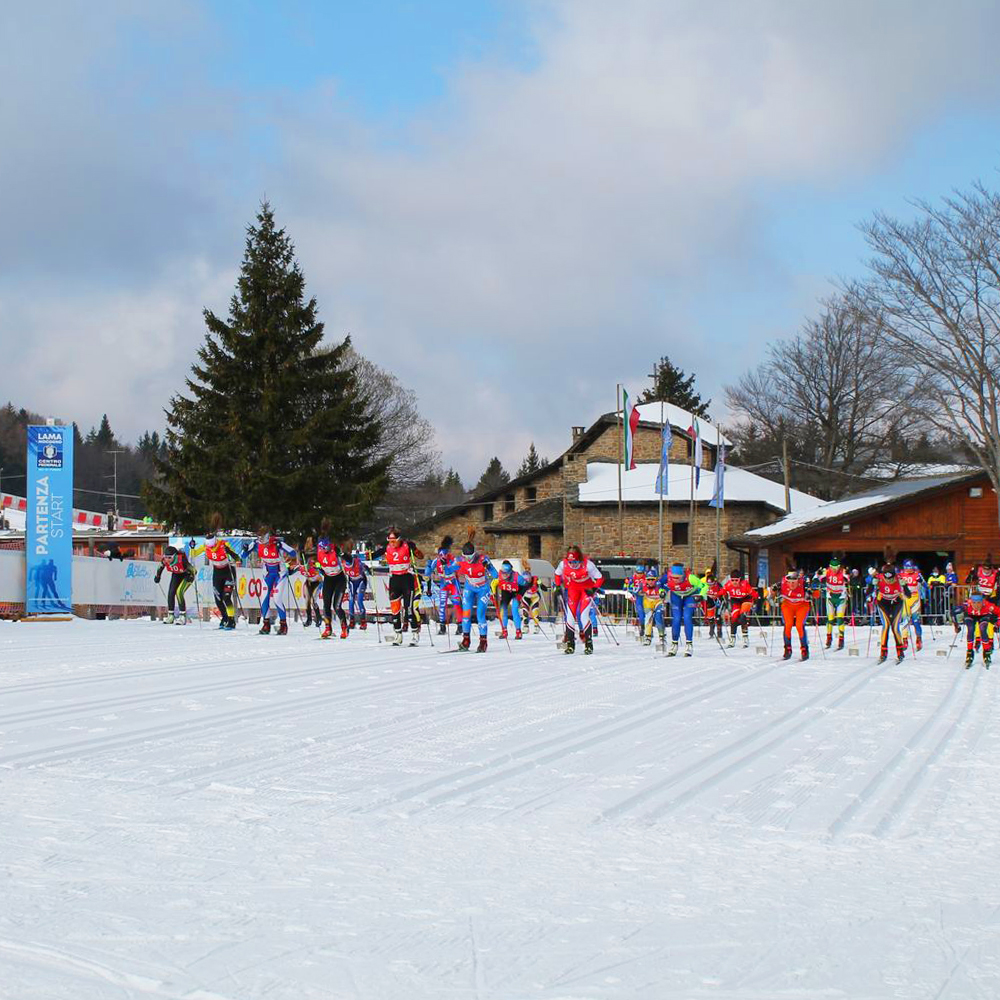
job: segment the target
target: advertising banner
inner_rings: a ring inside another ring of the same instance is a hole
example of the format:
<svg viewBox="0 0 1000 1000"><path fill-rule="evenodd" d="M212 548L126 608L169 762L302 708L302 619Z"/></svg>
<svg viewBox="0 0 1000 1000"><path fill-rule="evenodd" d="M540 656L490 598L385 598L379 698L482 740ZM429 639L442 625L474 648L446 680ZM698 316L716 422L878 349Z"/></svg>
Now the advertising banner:
<svg viewBox="0 0 1000 1000"><path fill-rule="evenodd" d="M27 467L28 477L26 531L26 614L72 613L73 427L29 425L27 429Z"/></svg>

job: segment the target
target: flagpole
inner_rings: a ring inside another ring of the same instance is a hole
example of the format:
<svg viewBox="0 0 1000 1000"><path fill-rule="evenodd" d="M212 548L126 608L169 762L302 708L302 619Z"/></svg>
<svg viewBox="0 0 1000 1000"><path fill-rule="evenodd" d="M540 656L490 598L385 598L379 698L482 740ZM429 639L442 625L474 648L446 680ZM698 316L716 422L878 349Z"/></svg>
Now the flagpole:
<svg viewBox="0 0 1000 1000"><path fill-rule="evenodd" d="M691 440L690 493L689 536L689 547L688 568L694 573L694 558L695 512L695 462L697 431L694 427L694 421L691 426L695 431L695 435Z"/></svg>
<svg viewBox="0 0 1000 1000"><path fill-rule="evenodd" d="M717 495L716 506L716 578L721 578L721 556L720 533L721 506L722 500L719 481L720 434L719 425L716 423L717 437L716 464L716 482L715 486Z"/></svg>
<svg viewBox="0 0 1000 1000"><path fill-rule="evenodd" d="M625 418L624 407L621 402L621 384L616 384L616 411L620 413L620 460L618 464L618 504L619 526L619 553L624 554L624 525L622 489L622 468L625 458L625 439L624 422Z"/></svg>
<svg viewBox="0 0 1000 1000"><path fill-rule="evenodd" d="M663 523L663 485L661 482L658 489L659 499L659 522L658 545L658 567L662 573L663 567ZM661 399L661 451L660 474L662 476L662 451L665 433L664 414L664 405Z"/></svg>

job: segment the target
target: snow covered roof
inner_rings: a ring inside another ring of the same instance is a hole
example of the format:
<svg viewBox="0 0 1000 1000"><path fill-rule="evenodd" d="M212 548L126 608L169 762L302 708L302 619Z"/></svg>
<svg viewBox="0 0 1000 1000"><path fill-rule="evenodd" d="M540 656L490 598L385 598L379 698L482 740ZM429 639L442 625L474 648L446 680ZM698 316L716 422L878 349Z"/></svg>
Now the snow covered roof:
<svg viewBox="0 0 1000 1000"><path fill-rule="evenodd" d="M735 466L727 466L724 481L724 498L726 502L752 502L763 503L779 511L785 511L784 486ZM587 480L579 485L579 502L584 503L606 503L618 500L618 465L613 462L587 463ZM647 502L660 500L655 488L659 465L655 463L645 463L622 473L622 497L627 502ZM688 501L690 497L690 467L685 464L671 464L668 476L668 494L664 496L664 501ZM699 483L695 490L695 500L700 503L711 501L715 491L715 472L702 469ZM790 490L790 501L793 512L808 511L824 503L820 499L796 490Z"/></svg>
<svg viewBox="0 0 1000 1000"><path fill-rule="evenodd" d="M847 520L853 514L886 504L891 504L906 500L919 494L981 475L979 469L958 475L948 475L896 480L874 489L839 500L822 503L804 511L795 511L791 514L769 525L749 531L744 536L751 541L765 542L817 526L822 523Z"/></svg>
<svg viewBox="0 0 1000 1000"><path fill-rule="evenodd" d="M661 405L662 409L663 421L685 433L693 424L693 418L690 412L670 403L654 402L636 405L641 421L661 425ZM699 427L704 445L715 445L717 440L723 445L730 447L731 443L716 426L704 418L698 417ZM617 420L621 411L615 411L613 415Z"/></svg>
<svg viewBox="0 0 1000 1000"><path fill-rule="evenodd" d="M890 480L901 479L910 479L963 474L976 471L977 467L969 464L913 463L915 464L897 463L888 463L874 466L867 470L867 474L873 478Z"/></svg>

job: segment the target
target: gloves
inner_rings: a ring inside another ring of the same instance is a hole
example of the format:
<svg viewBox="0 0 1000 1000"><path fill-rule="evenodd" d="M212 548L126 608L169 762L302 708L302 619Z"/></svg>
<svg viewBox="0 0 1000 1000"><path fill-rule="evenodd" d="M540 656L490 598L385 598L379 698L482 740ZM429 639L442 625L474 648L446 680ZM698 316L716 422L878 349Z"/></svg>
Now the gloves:
<svg viewBox="0 0 1000 1000"><path fill-rule="evenodd" d="M154 576L154 583L159 584L162 574L162 567L157 570Z"/></svg>

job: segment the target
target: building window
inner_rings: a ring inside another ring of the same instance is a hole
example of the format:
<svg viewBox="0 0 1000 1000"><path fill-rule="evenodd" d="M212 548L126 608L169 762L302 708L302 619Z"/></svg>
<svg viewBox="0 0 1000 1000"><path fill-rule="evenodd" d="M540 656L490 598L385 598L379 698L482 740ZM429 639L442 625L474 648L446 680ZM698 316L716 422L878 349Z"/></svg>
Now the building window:
<svg viewBox="0 0 1000 1000"><path fill-rule="evenodd" d="M536 534L537 535L528 535L528 558L535 559L541 559L541 536Z"/></svg>
<svg viewBox="0 0 1000 1000"><path fill-rule="evenodd" d="M526 501L531 504L537 500L537 487L533 486L527 486L526 489Z"/></svg>
<svg viewBox="0 0 1000 1000"><path fill-rule="evenodd" d="M511 513L515 511L515 494L511 493L504 496L504 513Z"/></svg>
<svg viewBox="0 0 1000 1000"><path fill-rule="evenodd" d="M685 521L672 522L672 547L678 547L687 546L689 543L689 522Z"/></svg>
<svg viewBox="0 0 1000 1000"><path fill-rule="evenodd" d="M484 522L492 521L494 517L494 506L491 502L483 505L483 518Z"/></svg>

